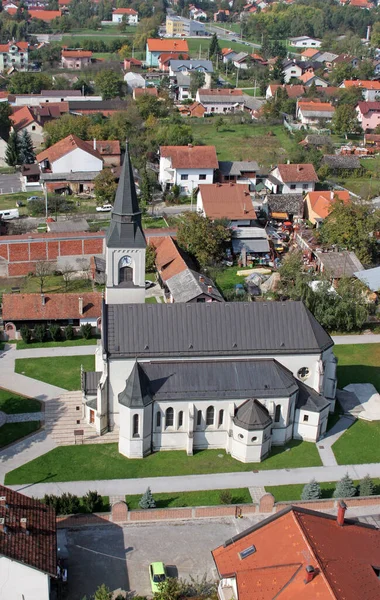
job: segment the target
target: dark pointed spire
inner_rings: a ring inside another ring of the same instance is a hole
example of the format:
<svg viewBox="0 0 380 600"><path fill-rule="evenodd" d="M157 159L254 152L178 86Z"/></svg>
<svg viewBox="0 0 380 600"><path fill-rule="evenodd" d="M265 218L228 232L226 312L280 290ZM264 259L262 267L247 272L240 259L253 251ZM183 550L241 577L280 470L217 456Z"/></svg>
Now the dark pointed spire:
<svg viewBox="0 0 380 600"><path fill-rule="evenodd" d="M111 222L107 234L107 247L122 248L144 248L147 244L142 230L141 217L134 180L132 167L129 156L128 143L126 143L126 148L124 160L122 167L111 218Z"/></svg>

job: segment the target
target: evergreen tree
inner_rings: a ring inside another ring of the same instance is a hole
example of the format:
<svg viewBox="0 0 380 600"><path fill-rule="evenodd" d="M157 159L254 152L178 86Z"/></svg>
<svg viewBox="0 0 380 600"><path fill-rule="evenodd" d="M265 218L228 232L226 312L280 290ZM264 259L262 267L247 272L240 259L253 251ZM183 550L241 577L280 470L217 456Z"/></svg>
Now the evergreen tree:
<svg viewBox="0 0 380 600"><path fill-rule="evenodd" d="M302 492L301 497L302 500L309 500L320 499L321 497L321 489L319 483L314 479L313 478L310 482L305 485Z"/></svg>
<svg viewBox="0 0 380 600"><path fill-rule="evenodd" d="M355 496L357 491L354 485L352 480L346 472L346 475L337 483L336 488L333 494L334 498L342 498L351 497Z"/></svg>
<svg viewBox="0 0 380 600"><path fill-rule="evenodd" d="M139 507L143 509L148 509L157 507L156 506L156 504L150 489L150 487L148 487L146 491L143 495L139 502Z"/></svg>
<svg viewBox="0 0 380 600"><path fill-rule="evenodd" d="M28 131L24 129L19 139L19 164L33 164L35 160L35 155L32 140L30 135Z"/></svg>
<svg viewBox="0 0 380 600"><path fill-rule="evenodd" d="M6 163L10 166L16 166L19 162L19 139L17 133L13 131L10 135L7 145L5 155L5 159Z"/></svg>
<svg viewBox="0 0 380 600"><path fill-rule="evenodd" d="M215 32L211 40L209 51L209 56L211 59L214 55L216 58L216 55L220 54L220 49L217 35Z"/></svg>
<svg viewBox="0 0 380 600"><path fill-rule="evenodd" d="M374 494L374 485L369 475L366 475L360 483L359 490L359 495L362 496L369 496Z"/></svg>

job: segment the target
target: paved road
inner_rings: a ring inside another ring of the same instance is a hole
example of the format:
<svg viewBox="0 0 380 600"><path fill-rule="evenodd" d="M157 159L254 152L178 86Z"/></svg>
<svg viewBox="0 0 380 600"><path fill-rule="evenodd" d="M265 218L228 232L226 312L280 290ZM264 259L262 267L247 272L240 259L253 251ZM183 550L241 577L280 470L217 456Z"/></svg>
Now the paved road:
<svg viewBox="0 0 380 600"><path fill-rule="evenodd" d="M364 334L360 335L353 335L333 336L332 338L335 344L339 345L362 344L367 344L380 343L380 334Z"/></svg>

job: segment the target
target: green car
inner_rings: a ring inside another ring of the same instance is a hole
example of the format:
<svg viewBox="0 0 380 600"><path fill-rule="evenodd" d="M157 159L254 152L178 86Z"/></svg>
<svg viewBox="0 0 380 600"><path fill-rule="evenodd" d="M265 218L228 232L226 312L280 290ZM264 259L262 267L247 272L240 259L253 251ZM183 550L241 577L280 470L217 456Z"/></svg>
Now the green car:
<svg viewBox="0 0 380 600"><path fill-rule="evenodd" d="M163 562L154 562L149 565L149 572L152 592L155 593L159 591L159 584L165 581L167 576L165 566Z"/></svg>

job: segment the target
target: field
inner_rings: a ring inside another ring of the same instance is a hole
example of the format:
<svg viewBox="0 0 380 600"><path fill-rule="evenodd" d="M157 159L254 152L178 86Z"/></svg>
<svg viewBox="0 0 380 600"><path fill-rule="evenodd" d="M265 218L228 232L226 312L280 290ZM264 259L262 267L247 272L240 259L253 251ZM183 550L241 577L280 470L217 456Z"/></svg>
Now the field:
<svg viewBox="0 0 380 600"><path fill-rule="evenodd" d="M93 355L87 356L70 356L47 358L16 359L15 363L15 372L47 383L68 390L80 390L81 386L80 380L81 364L86 372L95 370L95 359Z"/></svg>
<svg viewBox="0 0 380 600"><path fill-rule="evenodd" d="M40 282L38 278L34 276L18 278L1 279L0 287L0 296L4 293L9 293L12 291L12 287L19 287L21 293L40 293ZM45 293L61 293L66 291L65 283L62 276L56 275L51 275L46 278L43 288ZM92 282L87 279L74 279L68 283L67 291L73 293L80 293L92 291Z"/></svg>

